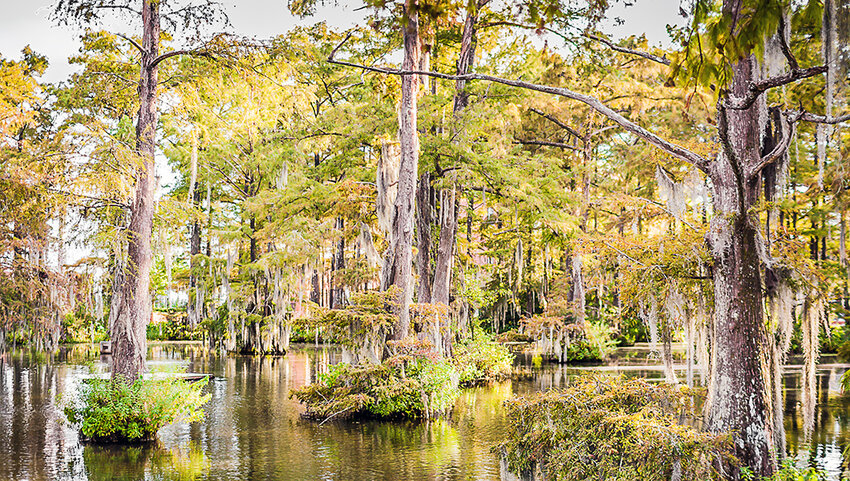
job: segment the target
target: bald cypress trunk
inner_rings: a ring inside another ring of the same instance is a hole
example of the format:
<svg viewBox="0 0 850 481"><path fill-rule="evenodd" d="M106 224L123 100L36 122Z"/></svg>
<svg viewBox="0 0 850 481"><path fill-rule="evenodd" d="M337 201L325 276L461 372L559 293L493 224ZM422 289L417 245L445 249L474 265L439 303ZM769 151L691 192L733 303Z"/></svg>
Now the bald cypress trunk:
<svg viewBox="0 0 850 481"><path fill-rule="evenodd" d="M753 54L738 60L733 69L734 76L728 92L719 101L718 126L723 145L719 158L708 166L714 190L713 200L715 212L707 236L714 260L714 288L715 300L711 378L707 408L708 428L713 432L736 432L736 455L757 477L769 475L775 470L775 454L772 448L772 431L768 388L764 375L769 369L770 354L764 320L759 251L758 220L749 213L760 192L760 176L747 177L747 172L762 159L761 143L767 121L766 99L762 95L749 108L735 110L724 106L730 97L744 97L752 81L758 80L759 67ZM735 1L727 0L724 5L724 14L733 15L739 6Z"/></svg>
<svg viewBox="0 0 850 481"><path fill-rule="evenodd" d="M449 304L453 264L458 226L458 189L455 185L451 191L443 190L439 193L441 201L440 211L441 215L440 234L436 257L432 302L437 303ZM470 73L474 64L477 39L477 29L479 10L490 0L480 0L469 5L461 37L461 43L459 56L457 64L457 73L461 75ZM469 94L466 80L456 80L453 104L453 116L457 119L468 105L469 101ZM453 181L456 176L453 171Z"/></svg>
<svg viewBox="0 0 850 481"><path fill-rule="evenodd" d="M199 219L195 219L190 226L190 257L189 261L190 267L189 287L190 295L189 301L187 304L187 319L191 328L196 326L202 321L202 314L203 300L200 298L198 273L199 268L197 257L201 252L201 227ZM190 199L194 207L200 204L200 189L194 188Z"/></svg>
<svg viewBox="0 0 850 481"><path fill-rule="evenodd" d="M383 290L395 285L398 290L398 302L395 312L399 318L392 332L392 339L402 339L408 335L410 322L409 305L411 297L412 273L412 253L414 222L414 207L419 156L419 142L417 128L417 98L420 80L418 75L403 75L401 85L402 98L399 113L399 139L401 147L401 157L397 187L397 195L393 212L391 231L391 244L386 254L382 283ZM416 70L420 60L420 41L418 15L418 2L414 0L406 0L404 5L403 26L404 58L402 68L407 71Z"/></svg>
<svg viewBox="0 0 850 481"><path fill-rule="evenodd" d="M151 240L156 183L154 158L157 117L157 93L158 69L154 61L158 57L160 30L159 2L155 0L143 0L142 5L142 15L143 31L139 96L140 104L136 128L138 161L135 198L130 209L130 223L127 229L128 253L123 275L113 295L111 308L115 313L110 336L112 341L113 357L112 377L127 382L137 379L144 370L146 353L146 327L151 317L150 274L152 261Z"/></svg>
<svg viewBox="0 0 850 481"><path fill-rule="evenodd" d="M432 234L434 189L431 185L431 176L430 172L424 172L420 177L416 197L416 211L417 267L419 278L417 297L419 303L432 303L432 280L431 265L432 245L431 238Z"/></svg>

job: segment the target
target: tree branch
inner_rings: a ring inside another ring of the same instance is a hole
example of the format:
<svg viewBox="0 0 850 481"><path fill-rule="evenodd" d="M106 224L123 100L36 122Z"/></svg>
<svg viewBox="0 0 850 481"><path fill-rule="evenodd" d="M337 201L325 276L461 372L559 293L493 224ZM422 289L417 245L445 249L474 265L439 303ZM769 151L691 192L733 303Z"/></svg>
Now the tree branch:
<svg viewBox="0 0 850 481"><path fill-rule="evenodd" d="M812 114L804 111L785 111L785 115L800 115L799 120L812 123L828 124L833 125L843 122L850 121L850 114L846 114L841 116L836 117Z"/></svg>
<svg viewBox="0 0 850 481"><path fill-rule="evenodd" d="M745 97L741 98L730 98L726 103L725 107L735 110L743 110L749 108L761 94L770 89L791 83L797 81L825 73L828 70L826 66L821 65L804 69L797 69L778 76L769 78L750 84L748 91Z"/></svg>
<svg viewBox="0 0 850 481"><path fill-rule="evenodd" d="M564 143L560 142L533 140L515 139L513 143L515 144L545 146L561 148L581 152L583 149Z"/></svg>
<svg viewBox="0 0 850 481"><path fill-rule="evenodd" d="M665 65L669 66L671 61L664 57L660 57L650 53L631 49L619 46L609 40L599 36L591 34L585 34L586 37L602 43L606 45L611 49L618 52L637 56Z"/></svg>
<svg viewBox="0 0 850 481"><path fill-rule="evenodd" d="M799 112L788 119L782 118L785 120L787 129L786 130L787 133L780 143L776 145L772 151L760 159L759 163L747 169L746 178L749 181L759 175L764 168L772 164L784 155L790 145L793 136L796 123L803 114Z"/></svg>
<svg viewBox="0 0 850 481"><path fill-rule="evenodd" d="M147 51L140 45L134 40L130 37L119 33L116 35L126 40L134 46L139 52L143 54L143 55L147 53Z"/></svg>
<svg viewBox="0 0 850 481"><path fill-rule="evenodd" d="M780 17L779 33L780 43L780 48L787 60L792 71L799 70L799 66L798 62L793 54L787 41L786 35L788 26L786 17L783 13Z"/></svg>
<svg viewBox="0 0 850 481"><path fill-rule="evenodd" d="M577 131L568 125L551 115L543 112L533 107L528 110L541 116L554 123L565 130L567 130L570 134L583 141L585 140L582 135Z"/></svg>
<svg viewBox="0 0 850 481"><path fill-rule="evenodd" d="M629 120L618 113L595 97L579 93L563 88L536 84L520 80L512 80L489 75L472 73L461 75L444 74L437 72L377 67L362 65L344 61L337 61L330 55L326 61L333 64L357 68L378 73L394 75L422 75L449 80L481 80L555 95L578 101L587 105L616 123L631 133L664 151L706 172L708 168L708 160L697 154L683 147L668 141Z"/></svg>
<svg viewBox="0 0 850 481"><path fill-rule="evenodd" d="M201 57L214 58L209 52L203 50L195 49L184 49L182 50L177 50L165 53L160 55L152 61L149 67L152 68L159 64L162 61L174 56L183 55L188 55Z"/></svg>

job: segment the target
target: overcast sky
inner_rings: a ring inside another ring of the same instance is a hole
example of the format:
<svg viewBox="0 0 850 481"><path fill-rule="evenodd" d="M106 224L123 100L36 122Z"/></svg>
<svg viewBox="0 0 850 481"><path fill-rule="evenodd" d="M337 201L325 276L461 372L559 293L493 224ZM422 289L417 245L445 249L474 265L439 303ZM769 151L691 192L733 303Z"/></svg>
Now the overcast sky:
<svg viewBox="0 0 850 481"><path fill-rule="evenodd" d="M0 0L3 12L0 16L0 55L5 58L18 59L24 46L29 45L37 52L48 56L50 67L42 80L53 82L66 78L71 71L66 59L78 52L80 28L56 26L49 18L51 0ZM231 0L223 2L234 32L239 35L266 38L285 32L297 24L310 24L324 19L333 27L348 28L362 21L365 11L354 11L353 1L341 1L339 6L319 8L317 15L302 20L292 16L287 9L286 0ZM651 43L666 42L666 25L683 21L678 15L679 0L638 0L634 6L628 8L618 5L612 12L612 16L618 16L626 20L623 26L615 27L610 23L605 30L615 37L631 35L645 32Z"/></svg>

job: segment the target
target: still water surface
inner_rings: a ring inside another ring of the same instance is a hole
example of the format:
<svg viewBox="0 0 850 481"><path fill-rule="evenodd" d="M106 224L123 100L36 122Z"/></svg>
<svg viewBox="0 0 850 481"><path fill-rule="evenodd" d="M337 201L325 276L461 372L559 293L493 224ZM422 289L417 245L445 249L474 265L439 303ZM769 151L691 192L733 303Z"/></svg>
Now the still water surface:
<svg viewBox="0 0 850 481"><path fill-rule="evenodd" d="M427 422L331 422L321 425L300 419L303 408L288 395L290 390L310 382L340 358L338 349L302 345L283 357L220 356L192 343L151 344L148 357L150 370L208 373L214 376L209 386L212 396L204 422L170 426L161 431L158 445L129 448L104 448L80 443L76 432L62 422L59 395L75 388L81 379L105 368L94 346L77 345L50 355L19 352L0 355L0 480L378 480L499 480L499 461L490 449L500 441L506 422L501 402L514 395L564 386L574 375L593 370L662 379L663 375L644 348L621 350L611 365L580 368L549 365L534 370L527 355L518 357L517 366L532 373L527 378L464 390L450 419ZM790 366L785 374L788 453L801 464L826 468L836 480L849 466L842 453L850 443L850 401L836 392L838 378L850 365L824 364L819 373L819 400L815 432L810 441L804 440L799 402L799 370Z"/></svg>

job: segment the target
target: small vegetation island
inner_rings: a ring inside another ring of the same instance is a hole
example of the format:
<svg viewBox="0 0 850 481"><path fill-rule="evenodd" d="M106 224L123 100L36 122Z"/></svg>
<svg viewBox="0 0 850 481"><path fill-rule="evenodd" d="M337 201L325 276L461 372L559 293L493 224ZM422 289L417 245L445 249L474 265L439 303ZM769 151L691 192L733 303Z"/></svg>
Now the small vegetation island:
<svg viewBox="0 0 850 481"><path fill-rule="evenodd" d="M850 479L850 262L847 250L850 173L850 0L413 0L353 2L173 0L45 0L42 6L11 8L6 25L36 10L43 28L0 35L0 46L28 35L23 51L0 51L0 480L434 480L690 480L757 481ZM75 39L59 57L38 51L56 31ZM281 22L273 35L260 28L273 17Z"/></svg>

